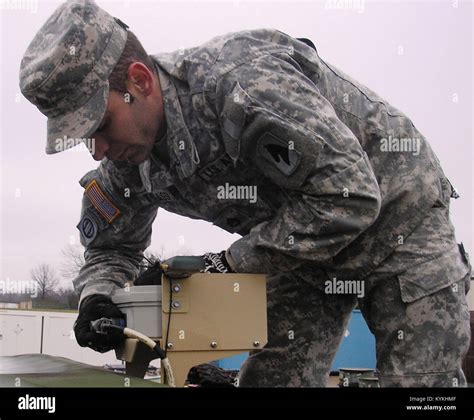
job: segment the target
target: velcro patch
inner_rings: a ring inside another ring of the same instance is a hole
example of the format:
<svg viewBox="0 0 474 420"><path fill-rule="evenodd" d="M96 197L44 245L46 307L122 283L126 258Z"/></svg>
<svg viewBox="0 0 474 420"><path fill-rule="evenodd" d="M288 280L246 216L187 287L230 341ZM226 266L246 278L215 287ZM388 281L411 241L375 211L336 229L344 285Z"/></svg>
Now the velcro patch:
<svg viewBox="0 0 474 420"><path fill-rule="evenodd" d="M293 148L290 147L290 143L278 137L272 133L267 132L259 139L258 146L258 154L271 163L284 174L288 176L292 174L299 166L301 159L301 153Z"/></svg>
<svg viewBox="0 0 474 420"><path fill-rule="evenodd" d="M232 160L226 153L218 158L207 165L199 171L199 175L206 181L209 181L216 176L220 175L232 166Z"/></svg>
<svg viewBox="0 0 474 420"><path fill-rule="evenodd" d="M265 176L275 182L283 188L296 189L302 186L309 176L312 171L316 169L317 162L320 152L324 145L324 141L319 135L294 125L281 125L277 126L271 126L258 138L254 160L255 165L260 169Z"/></svg>
<svg viewBox="0 0 474 420"><path fill-rule="evenodd" d="M98 224L95 218L90 210L86 210L78 225L77 226L84 240L85 246L87 246L96 238L98 231Z"/></svg>
<svg viewBox="0 0 474 420"><path fill-rule="evenodd" d="M88 198L93 206L97 211L109 224L113 222L120 214L120 210L107 197L103 192L96 180L94 179L87 185L85 189L85 193Z"/></svg>
<svg viewBox="0 0 474 420"><path fill-rule="evenodd" d="M169 202L173 200L173 196L171 193L166 190L160 190L156 192L156 193L158 197L161 202Z"/></svg>

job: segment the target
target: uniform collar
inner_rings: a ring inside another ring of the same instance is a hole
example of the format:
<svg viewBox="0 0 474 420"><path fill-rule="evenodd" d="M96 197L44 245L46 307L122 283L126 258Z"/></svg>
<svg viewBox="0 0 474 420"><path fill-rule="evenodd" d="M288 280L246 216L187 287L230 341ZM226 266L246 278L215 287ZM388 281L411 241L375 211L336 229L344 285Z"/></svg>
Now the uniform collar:
<svg viewBox="0 0 474 420"><path fill-rule="evenodd" d="M156 190L162 190L167 188L175 183L176 174L173 177L173 170L172 172L169 165L159 158L160 153L158 153L159 147L159 142L163 142L167 143L167 132L161 138L156 140L155 144L150 157L139 165L139 172L142 183L146 191L150 193Z"/></svg>
<svg viewBox="0 0 474 420"><path fill-rule="evenodd" d="M162 67L160 61L162 54L151 56L153 58L160 82L163 100L167 129L166 133L170 162L170 169L175 171L181 180L187 178L193 174L196 170L200 161L196 146L184 119L175 82L177 81L165 68L169 69L171 65L164 60L166 67ZM167 57L167 53L162 56Z"/></svg>

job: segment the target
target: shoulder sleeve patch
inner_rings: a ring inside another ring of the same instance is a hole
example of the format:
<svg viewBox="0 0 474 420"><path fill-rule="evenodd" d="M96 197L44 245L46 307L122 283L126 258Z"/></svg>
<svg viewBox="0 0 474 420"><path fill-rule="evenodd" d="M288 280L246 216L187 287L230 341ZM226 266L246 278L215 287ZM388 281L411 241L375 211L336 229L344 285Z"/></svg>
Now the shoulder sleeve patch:
<svg viewBox="0 0 474 420"><path fill-rule="evenodd" d="M282 126L269 127L258 139L255 156L256 158L256 163L265 175L282 187L292 189L299 188L305 181L316 166L317 159L323 146L323 140L313 135L308 135L295 128Z"/></svg>
<svg viewBox="0 0 474 420"><path fill-rule="evenodd" d="M102 217L110 224L120 215L120 211L116 205L107 197L95 179L91 180L85 188L85 193L88 198L93 206Z"/></svg>
<svg viewBox="0 0 474 420"><path fill-rule="evenodd" d="M293 174L300 164L301 154L298 150L292 148L290 143L269 132L265 132L258 142L258 154L272 164L285 175L289 176L289 175Z"/></svg>
<svg viewBox="0 0 474 420"><path fill-rule="evenodd" d="M99 224L96 218L91 210L86 210L77 227L80 232L84 242L84 245L87 246L92 242L93 242L96 237L99 230Z"/></svg>

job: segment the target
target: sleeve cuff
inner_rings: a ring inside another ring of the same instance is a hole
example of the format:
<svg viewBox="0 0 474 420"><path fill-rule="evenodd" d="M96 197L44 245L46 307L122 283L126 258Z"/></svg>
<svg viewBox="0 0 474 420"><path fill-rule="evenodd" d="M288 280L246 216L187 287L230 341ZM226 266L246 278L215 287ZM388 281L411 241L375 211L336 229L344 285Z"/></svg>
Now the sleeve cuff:
<svg viewBox="0 0 474 420"><path fill-rule="evenodd" d="M230 252L230 248L225 251L225 257L227 261L228 264L233 272L238 272L236 264Z"/></svg>

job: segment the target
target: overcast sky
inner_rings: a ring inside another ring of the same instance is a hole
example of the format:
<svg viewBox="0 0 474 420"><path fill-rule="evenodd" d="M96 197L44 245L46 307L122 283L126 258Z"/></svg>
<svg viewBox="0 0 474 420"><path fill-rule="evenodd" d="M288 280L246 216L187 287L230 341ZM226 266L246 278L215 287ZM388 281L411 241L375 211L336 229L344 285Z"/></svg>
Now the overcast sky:
<svg viewBox="0 0 474 420"><path fill-rule="evenodd" d="M206 2L198 0L193 2L98 1L99 5L128 24L142 42L150 54L198 45L217 35L246 29L275 28L296 37L306 37L313 40L323 58L366 85L407 114L430 142L441 161L445 172L463 197L452 202L452 216L459 240L464 242L473 256L473 129L472 124L473 72L472 3L459 1L383 2L352 1L260 2L231 1L227 2ZM0 144L1 168L1 264L0 279L24 280L29 278L29 270L43 261L59 268L61 260L60 249L71 243L80 243L76 226L79 220L82 189L77 182L84 173L98 165L86 151L73 151L50 156L45 155L46 118L20 94L18 83L19 66L23 54L36 32L60 2L1 1L1 140ZM206 222L189 220L160 209L154 227L151 249L165 248L167 254L184 247L194 254L224 249L238 238ZM338 6L344 3L347 7L341 10Z"/></svg>

